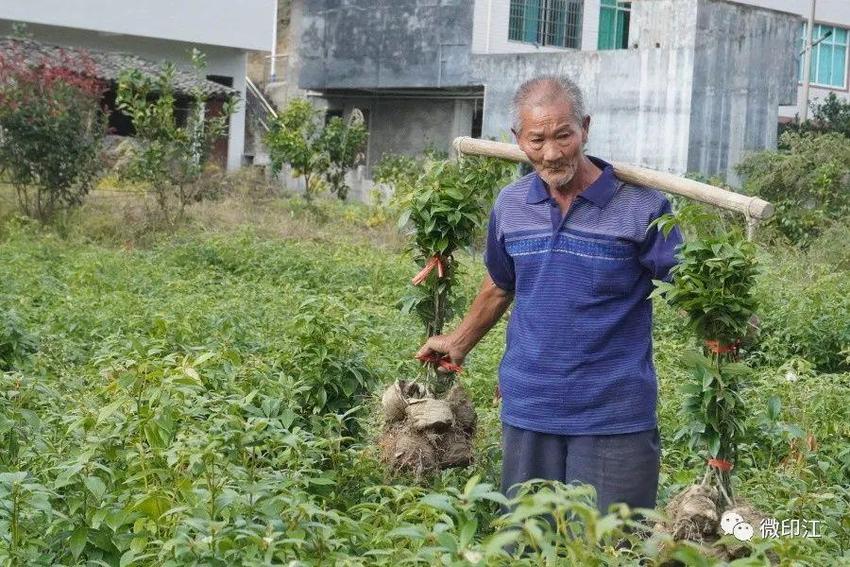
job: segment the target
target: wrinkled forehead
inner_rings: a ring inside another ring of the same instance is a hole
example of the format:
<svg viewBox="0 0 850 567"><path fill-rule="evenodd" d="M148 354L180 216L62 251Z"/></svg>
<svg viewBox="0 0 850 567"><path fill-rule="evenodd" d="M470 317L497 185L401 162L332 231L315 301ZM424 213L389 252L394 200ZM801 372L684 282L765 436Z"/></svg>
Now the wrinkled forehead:
<svg viewBox="0 0 850 567"><path fill-rule="evenodd" d="M520 121L525 128L544 125L551 126L569 125L578 126L577 118L569 101L565 99L557 99L552 99L530 100L519 109L519 113Z"/></svg>

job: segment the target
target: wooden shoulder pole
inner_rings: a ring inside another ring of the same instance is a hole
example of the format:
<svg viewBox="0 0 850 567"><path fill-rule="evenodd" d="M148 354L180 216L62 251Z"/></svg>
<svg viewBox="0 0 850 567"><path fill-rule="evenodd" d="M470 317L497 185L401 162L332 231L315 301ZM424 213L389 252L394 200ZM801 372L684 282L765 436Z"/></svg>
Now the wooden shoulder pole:
<svg viewBox="0 0 850 567"><path fill-rule="evenodd" d="M647 187L674 194L743 214L750 225L769 218L774 214L774 205L759 198L747 196L672 174L628 164L613 162L615 174L618 178L628 183ZM500 158L517 162L530 162L524 152L517 145L465 137L457 137L452 144L459 154L476 155Z"/></svg>

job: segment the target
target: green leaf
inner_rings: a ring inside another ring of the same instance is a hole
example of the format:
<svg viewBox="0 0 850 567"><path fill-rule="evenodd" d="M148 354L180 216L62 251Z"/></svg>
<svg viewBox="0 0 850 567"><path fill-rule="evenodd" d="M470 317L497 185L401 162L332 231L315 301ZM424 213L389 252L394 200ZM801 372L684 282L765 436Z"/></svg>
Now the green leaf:
<svg viewBox="0 0 850 567"><path fill-rule="evenodd" d="M169 499L163 496L155 494L152 494L147 496L135 504L134 508L138 511L144 514L151 519L156 520L171 508L172 503Z"/></svg>
<svg viewBox="0 0 850 567"><path fill-rule="evenodd" d="M88 526L80 526L73 531L69 538L69 547L71 552L75 559L79 558L86 545L88 536L89 529Z"/></svg>
<svg viewBox="0 0 850 567"><path fill-rule="evenodd" d="M105 493L106 489L106 485L99 477L95 476L88 476L84 481L85 485L98 502L100 501Z"/></svg>

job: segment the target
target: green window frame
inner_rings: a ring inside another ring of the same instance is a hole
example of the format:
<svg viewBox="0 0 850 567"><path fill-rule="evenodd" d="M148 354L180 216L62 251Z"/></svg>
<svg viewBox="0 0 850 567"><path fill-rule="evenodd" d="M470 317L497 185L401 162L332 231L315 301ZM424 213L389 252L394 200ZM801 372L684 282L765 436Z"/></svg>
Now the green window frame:
<svg viewBox="0 0 850 567"><path fill-rule="evenodd" d="M846 89L847 83L848 40L850 35L847 29L815 23L812 40L815 44L812 53L809 81L811 85L829 88ZM801 34L798 42L799 52L803 51L807 36L807 25L805 21L801 27ZM801 59L799 74L800 83L803 78L803 63Z"/></svg>
<svg viewBox="0 0 850 567"><path fill-rule="evenodd" d="M628 48L628 42L631 6L632 1L612 0L601 0L598 39L598 50L624 49Z"/></svg>
<svg viewBox="0 0 850 567"><path fill-rule="evenodd" d="M511 0L510 5L508 39L545 46L580 49L583 0Z"/></svg>

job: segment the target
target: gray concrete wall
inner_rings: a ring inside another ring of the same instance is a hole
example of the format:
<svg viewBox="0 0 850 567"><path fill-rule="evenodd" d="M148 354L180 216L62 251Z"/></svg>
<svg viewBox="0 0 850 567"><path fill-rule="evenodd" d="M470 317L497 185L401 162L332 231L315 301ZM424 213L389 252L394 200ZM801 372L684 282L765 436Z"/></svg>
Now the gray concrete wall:
<svg viewBox="0 0 850 567"><path fill-rule="evenodd" d="M776 146L779 104L794 104L796 97L797 73L794 40L799 32L799 19L792 15L718 0L701 0L697 20L697 43L695 49L692 112L688 161L688 170L724 175L733 184L737 183L734 167L746 153Z"/></svg>
<svg viewBox="0 0 850 567"><path fill-rule="evenodd" d="M322 90L329 88L395 88L463 86L469 84L468 64L472 38L473 3L466 0L366 0L343 2L328 0L304 0L300 53L301 63L300 88Z"/></svg>
<svg viewBox="0 0 850 567"><path fill-rule="evenodd" d="M368 112L369 141L366 159L367 175L371 175L371 168L387 154L418 155L430 149L448 153L454 138L462 135L467 136L471 133L473 106L472 100L454 99L390 98L386 97L363 98L359 97L331 97L326 100L330 110L341 109L347 117L354 107Z"/></svg>

